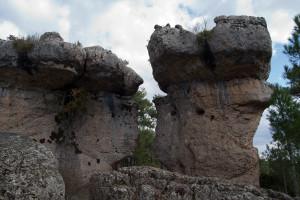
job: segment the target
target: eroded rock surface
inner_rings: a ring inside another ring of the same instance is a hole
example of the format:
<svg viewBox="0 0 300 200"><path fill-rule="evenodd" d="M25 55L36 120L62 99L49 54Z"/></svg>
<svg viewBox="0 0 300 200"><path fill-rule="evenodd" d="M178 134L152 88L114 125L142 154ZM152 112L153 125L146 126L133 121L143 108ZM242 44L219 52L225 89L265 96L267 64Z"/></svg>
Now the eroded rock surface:
<svg viewBox="0 0 300 200"><path fill-rule="evenodd" d="M0 135L0 199L12 200L17 199L21 200L36 199L43 199L64 200L65 188L63 179L58 170L58 164L57 160L53 154L43 146L33 141L29 138L11 133L5 133L1 132Z"/></svg>
<svg viewBox="0 0 300 200"><path fill-rule="evenodd" d="M219 200L223 199L232 200L258 200L262 199L277 200L292 200L292 198L287 195L270 190L263 189L253 186L238 185L215 178L203 178L188 176L170 172L155 168L147 167L131 167L127 168L122 168L117 171L97 174L92 177L90 181L91 199L96 200L116 199L129 200L135 199L146 200L154 200L158 199L163 200L171 199L182 200L195 200L210 199Z"/></svg>
<svg viewBox="0 0 300 200"><path fill-rule="evenodd" d="M88 182L91 175L98 172L109 171L121 160L132 155L138 134L137 119L137 104L133 101L131 96L137 91L139 86L143 81L137 74L112 52L99 47L82 48L81 46L65 42L57 33L45 33L29 52L24 54L17 51L13 41L0 41L0 132L9 132L28 136L50 149L58 160L59 164L59 170L63 177L66 184L66 198L71 199L88 199ZM74 101L75 97L71 95L72 91L79 92L86 91L82 94L88 99L83 101L84 110ZM66 112L68 103L73 101L76 110ZM27 60L20 59L20 56L25 56Z"/></svg>
<svg viewBox="0 0 300 200"><path fill-rule="evenodd" d="M253 138L259 123L262 113L267 106L272 90L271 86L265 81L270 72L271 42L265 20L261 18L242 16L222 16L215 19L217 25L204 37L201 33L197 35L184 30L179 26L172 28L168 25L164 27L157 26L149 42L148 49L154 77L163 91L167 92L167 96L154 100L158 113L154 150L161 162L172 171L203 177L217 177L230 180L244 184L259 185L259 170L257 149L253 147Z"/></svg>

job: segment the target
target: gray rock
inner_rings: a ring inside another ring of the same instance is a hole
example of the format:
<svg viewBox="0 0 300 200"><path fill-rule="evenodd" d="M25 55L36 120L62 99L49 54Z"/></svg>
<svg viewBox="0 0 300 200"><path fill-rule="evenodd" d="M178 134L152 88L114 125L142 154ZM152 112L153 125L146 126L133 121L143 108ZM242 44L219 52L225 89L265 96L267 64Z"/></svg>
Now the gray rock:
<svg viewBox="0 0 300 200"><path fill-rule="evenodd" d="M0 199L5 199L9 200L18 199L22 200L35 199L54 199L52 200L64 199L65 188L63 179L62 178L58 171L58 164L56 159L52 153L43 146L34 142L30 139L26 137L10 133L1 133L0 134Z"/></svg>
<svg viewBox="0 0 300 200"><path fill-rule="evenodd" d="M121 199L130 199L153 200L157 199L164 200L176 199L177 200L192 200L212 199L219 200L223 199L232 200L259 200L263 199L276 200L292 200L292 198L285 194L252 186L239 185L226 181L215 178L202 178L182 175L177 173L174 173L151 167L129 167L127 168L122 168L117 171L102 173L92 176L90 183L90 192L92 200Z"/></svg>
<svg viewBox="0 0 300 200"><path fill-rule="evenodd" d="M120 94L126 96L130 96L134 95L137 91L140 85L143 84L143 80L134 70L129 67L125 66L124 69L124 82L122 86L122 90L121 90Z"/></svg>
<svg viewBox="0 0 300 200"><path fill-rule="evenodd" d="M121 88L124 81L124 63L114 54L109 50L107 50L99 46L94 46L92 47L88 47L84 48L87 57L86 58L85 72L81 78L75 83L80 87L85 87L89 91L95 92L96 91L119 92Z"/></svg>
<svg viewBox="0 0 300 200"><path fill-rule="evenodd" d="M271 39L267 27L265 19L261 17L241 16L221 16L215 18L216 27L213 28L212 35L208 42L211 53L214 57L215 65L214 73L216 74L217 80L229 80L235 78L249 77L264 80L268 78L270 70L270 61L272 54L272 48Z"/></svg>
<svg viewBox="0 0 300 200"><path fill-rule="evenodd" d="M198 39L196 35L188 31L178 28L172 28L169 26L164 26L166 27L156 29L151 36L148 46L147 46L151 64L153 69L153 75L155 79L159 84L160 89L165 92L167 92L167 86L175 83L188 81L193 80L214 78L214 76L210 69L207 67L204 61L200 56L198 45Z"/></svg>
<svg viewBox="0 0 300 200"><path fill-rule="evenodd" d="M139 86L143 83L143 79L133 70L131 68L127 67L125 62L120 59L113 53L109 50L104 49L99 46L90 47L84 48L87 54L87 58L84 75L74 84L80 87L85 87L89 91L93 92L98 91L104 91L111 92L126 96L131 96L137 91Z"/></svg>
<svg viewBox="0 0 300 200"><path fill-rule="evenodd" d="M46 32L41 36L40 40L34 43L32 49L21 52L15 48L13 41L7 41L1 40L0 45L0 81L8 85L21 87L25 89L43 88L46 89L63 89L67 87L85 87L89 92L96 93L100 91L110 92L126 96L132 96L143 82L142 78L134 72L131 68L127 67L125 62L120 59L114 54L110 50L106 50L99 46L83 48L80 45L64 42L61 36L55 32Z"/></svg>
<svg viewBox="0 0 300 200"><path fill-rule="evenodd" d="M239 78L255 78L265 80L267 79L270 71L270 61L272 53L271 42L270 36L264 18L243 16L230 16L228 17L222 16L215 19L216 25L205 39L199 34L196 35L183 29L178 25L173 28L166 26L162 28L157 27L151 36L148 46L148 50L151 64L153 69L153 75L162 90L166 92L169 85L180 83L195 81L224 81Z"/></svg>

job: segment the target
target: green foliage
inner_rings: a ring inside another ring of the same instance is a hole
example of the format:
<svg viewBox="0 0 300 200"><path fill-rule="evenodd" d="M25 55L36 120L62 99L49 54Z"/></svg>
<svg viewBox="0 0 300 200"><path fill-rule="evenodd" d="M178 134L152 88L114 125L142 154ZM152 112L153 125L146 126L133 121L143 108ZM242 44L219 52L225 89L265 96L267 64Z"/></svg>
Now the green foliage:
<svg viewBox="0 0 300 200"><path fill-rule="evenodd" d="M40 38L38 34L34 34L36 35L30 35L25 38L25 37L18 38L18 37L11 35L6 39L13 41L14 48L16 49L18 53L23 54L27 54L34 46L39 40L39 38Z"/></svg>
<svg viewBox="0 0 300 200"><path fill-rule="evenodd" d="M285 180L292 180L293 189L290 189L290 194L294 194L298 197L299 196L298 187L298 180L296 170L296 166L297 164L295 159L299 153L299 147L300 114L300 105L290 94L288 88L284 88L279 86L280 85L275 85L274 93L272 95L270 101L272 107L269 111L269 115L267 116L270 122L271 130L273 141L277 144L277 148L269 148L267 145L267 149L269 158L269 162L275 163L274 167L278 161L280 168L282 172L277 170L276 172L279 177L281 172L281 174L285 174L282 170L284 168L283 163L288 161L290 165L290 170L286 172ZM291 178L289 179L287 178L290 173ZM287 186L284 187L287 193ZM286 185L288 181L284 181Z"/></svg>
<svg viewBox="0 0 300 200"><path fill-rule="evenodd" d="M132 98L137 102L139 106L138 113L138 120L137 118L138 123L139 133L138 144L135 150L132 158L125 159L121 164L121 166L137 165L138 166L142 165L147 166L160 167L160 163L153 152L152 145L155 135L154 129L156 125L157 112L152 102L145 98L147 94L144 88L138 90Z"/></svg>
<svg viewBox="0 0 300 200"><path fill-rule="evenodd" d="M300 94L300 15L296 15L294 19L295 24L294 29L292 33L292 36L287 40L289 40L289 44L284 45L284 52L289 58L290 64L291 62L292 66L291 69L288 65L284 66L285 72L283 77L289 80L291 94L299 96Z"/></svg>
<svg viewBox="0 0 300 200"><path fill-rule="evenodd" d="M139 129L142 130L149 129L153 129L155 128L157 115L156 109L153 104L152 102L145 98L147 94L144 88L140 89L142 90L137 91L133 97L133 101L134 100L138 103L139 107L138 114L138 121Z"/></svg>
<svg viewBox="0 0 300 200"><path fill-rule="evenodd" d="M272 135L274 141L278 141L285 146L289 141L295 146L299 147L298 140L299 142L299 137L300 113L299 108L300 110L300 104L295 100L293 98L290 94L288 89L276 85L273 93L270 100L270 104L274 107L269 110L268 118L270 122Z"/></svg>

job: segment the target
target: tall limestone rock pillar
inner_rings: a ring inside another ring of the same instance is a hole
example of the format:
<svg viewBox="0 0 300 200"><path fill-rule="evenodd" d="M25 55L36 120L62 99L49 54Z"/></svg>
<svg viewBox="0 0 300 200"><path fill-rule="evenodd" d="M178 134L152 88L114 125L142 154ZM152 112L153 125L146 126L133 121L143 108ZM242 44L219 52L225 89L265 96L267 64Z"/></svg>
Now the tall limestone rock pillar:
<svg viewBox="0 0 300 200"><path fill-rule="evenodd" d="M266 82L270 71L270 60L272 53L270 36L264 18L243 16L221 16L214 19L216 26L210 31L196 35L183 29L178 25L172 28L168 25L164 27L156 26L148 45L148 49L154 77L163 91L167 93L166 97L156 98L154 102L158 111L158 117L154 149L160 161L170 170L186 174L203 177L217 177L244 184L259 185L259 166L257 149L253 147L253 137L259 124L262 113L268 106L268 101L272 92L270 84Z"/></svg>
<svg viewBox="0 0 300 200"><path fill-rule="evenodd" d="M134 149L138 135L137 114L137 104L132 100L132 96L143 81L138 75L113 53L98 46L83 48L80 45L64 42L58 33L49 32L42 35L39 41L25 43L20 40L0 40L0 132L16 133L22 135L26 135L50 149L58 160L59 170L63 177L66 185L66 198L88 199L89 180L92 175L99 172L108 171L121 160L133 154Z"/></svg>

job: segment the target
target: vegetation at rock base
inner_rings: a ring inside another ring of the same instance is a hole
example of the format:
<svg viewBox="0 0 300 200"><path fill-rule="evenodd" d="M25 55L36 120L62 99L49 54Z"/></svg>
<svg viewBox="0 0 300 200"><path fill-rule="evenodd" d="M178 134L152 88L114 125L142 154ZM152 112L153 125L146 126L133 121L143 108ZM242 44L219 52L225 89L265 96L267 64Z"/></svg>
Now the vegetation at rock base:
<svg viewBox="0 0 300 200"><path fill-rule="evenodd" d="M18 38L18 37L11 35L8 37L6 38L9 40L13 42L14 47L17 51L18 53L22 54L26 54L33 48L35 44L39 41L40 37L38 34L33 34L35 35L30 35L25 38L25 37Z"/></svg>
<svg viewBox="0 0 300 200"><path fill-rule="evenodd" d="M133 156L124 160L120 165L123 166L145 166L160 167L161 165L159 161L153 152L152 145L155 135L154 129L156 125L157 113L155 108L152 102L145 98L147 94L144 88L138 90L132 98L137 102L139 106L138 113L138 124L139 132L138 145L135 150Z"/></svg>
<svg viewBox="0 0 300 200"><path fill-rule="evenodd" d="M292 67L284 66L285 71L284 78L288 79L289 83L289 87L282 87L277 84L275 87L274 92L270 100L270 106L268 118L270 122L272 138L273 140L270 147L267 144L267 149L260 160L260 181L261 187L268 188L287 193L293 196L299 197L300 169L300 104L297 97L299 97L300 91L300 42L299 38L300 34L300 21L299 23L300 14L294 18L295 26L292 35L289 39L290 44L284 45L284 53L289 56L290 63L292 64Z"/></svg>

